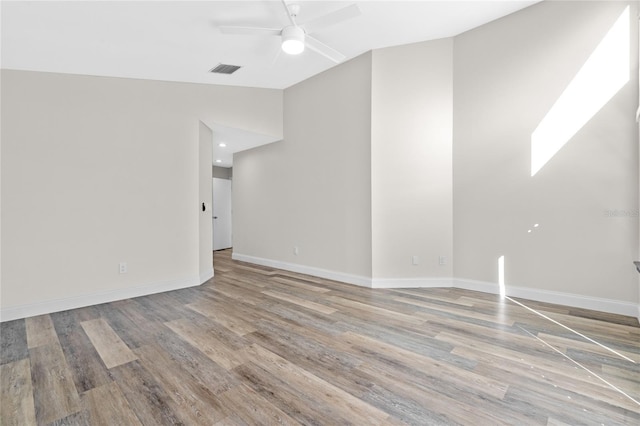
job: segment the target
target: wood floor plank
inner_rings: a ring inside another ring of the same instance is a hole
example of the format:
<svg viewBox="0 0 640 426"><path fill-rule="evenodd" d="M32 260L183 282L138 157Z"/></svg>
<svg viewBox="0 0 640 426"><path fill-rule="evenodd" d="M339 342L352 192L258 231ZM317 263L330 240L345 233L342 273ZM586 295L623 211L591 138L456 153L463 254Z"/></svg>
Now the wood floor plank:
<svg viewBox="0 0 640 426"><path fill-rule="evenodd" d="M209 387L199 382L187 371L174 361L159 346L142 346L135 351L141 361L174 402L176 412L186 424L195 425L209 425L224 418L226 413L221 402Z"/></svg>
<svg viewBox="0 0 640 426"><path fill-rule="evenodd" d="M82 411L77 412L60 419L58 419L48 424L47 426L83 426L90 425L89 415L86 411L82 410Z"/></svg>
<svg viewBox="0 0 640 426"><path fill-rule="evenodd" d="M199 350L216 363L229 370L245 362L237 351L227 347L206 330L195 326L186 320L175 320L164 324L183 339Z"/></svg>
<svg viewBox="0 0 640 426"><path fill-rule="evenodd" d="M254 424L255 423L249 424L244 421L238 416L235 414L233 414L214 424L214 426L249 426Z"/></svg>
<svg viewBox="0 0 640 426"><path fill-rule="evenodd" d="M243 384L220 395L223 407L228 407L226 410L231 418L229 422L235 415L241 423L251 425L266 424L292 426L301 424L273 405L250 388ZM233 407L248 407L248 409L235 411ZM237 422L232 423L237 425Z"/></svg>
<svg viewBox="0 0 640 426"><path fill-rule="evenodd" d="M50 315L42 315L40 316L26 318L25 320L28 348L33 348L38 346L56 343L59 341L52 321Z"/></svg>
<svg viewBox="0 0 640 426"><path fill-rule="evenodd" d="M300 423L307 425L320 425L324 422L338 424L332 416L330 412L323 411L324 406L316 403L314 399L305 393L301 393L295 386L289 383L286 377L277 376L252 362L247 362L235 368L234 372L241 380L245 384L266 400ZM344 424L353 424L347 420ZM275 388L278 392L273 392Z"/></svg>
<svg viewBox="0 0 640 426"><path fill-rule="evenodd" d="M31 379L31 372L29 359L23 359L11 363L0 365L0 424L10 426L36 425L35 411Z"/></svg>
<svg viewBox="0 0 640 426"><path fill-rule="evenodd" d="M443 380L417 380L408 373L391 372L387 367L379 363L362 365L356 369L357 374L374 384L362 395L362 399L390 414L395 418L407 424L418 425L428 424L441 425L459 424L500 425L535 424L530 413L525 414L510 410L503 401L465 392L462 388L459 393L454 389L444 389L440 386ZM482 406L483 410L478 410L477 406Z"/></svg>
<svg viewBox="0 0 640 426"><path fill-rule="evenodd" d="M325 293L330 291L330 289L317 285L313 285L309 283L302 280L291 278L276 276L272 279L272 282L280 283L285 284L289 287L300 288L309 291L314 292Z"/></svg>
<svg viewBox="0 0 640 426"><path fill-rule="evenodd" d="M604 347L576 336L569 338L548 333L549 332L537 333L538 337L561 351L565 353L570 350L578 350L598 356L610 358L614 362L618 362L636 364L640 365L640 354L629 352L619 348L614 349L607 346Z"/></svg>
<svg viewBox="0 0 640 426"><path fill-rule="evenodd" d="M115 381L118 385L133 411L143 425L181 425L185 424L176 412L176 407L172 400L160 383L154 377L138 360L114 367L111 371Z"/></svg>
<svg viewBox="0 0 640 426"><path fill-rule="evenodd" d="M247 358L275 376L285 378L291 386L306 394L326 411L328 415L338 423L348 422L360 425L370 425L381 424L388 418L387 414L368 404L330 383L323 380L279 356L255 344L244 349Z"/></svg>
<svg viewBox="0 0 640 426"><path fill-rule="evenodd" d="M127 299L100 306L101 315L109 324L127 346L131 349L154 342L156 334L164 330L163 320L156 315L155 312L146 310L143 306L134 299Z"/></svg>
<svg viewBox="0 0 640 426"><path fill-rule="evenodd" d="M262 291L262 294L292 303L300 306L306 308L328 315L336 312L336 309L330 307L306 300L301 298L284 293L276 291Z"/></svg>
<svg viewBox="0 0 640 426"><path fill-rule="evenodd" d="M32 382L35 405L36 419L38 424L47 424L63 418L80 411L80 399L72 378L71 372L66 362L62 349L59 344L43 345L30 349L31 370Z"/></svg>
<svg viewBox="0 0 640 426"><path fill-rule="evenodd" d="M422 325L426 320L401 312L395 312L391 310L382 308L353 300L333 295L332 295L327 298L331 302L331 306L335 307L339 310L347 309L351 314L355 314L364 319L383 318L397 324L406 325Z"/></svg>
<svg viewBox="0 0 640 426"><path fill-rule="evenodd" d="M548 393L560 394L566 391L590 396L619 407L633 410L636 404L594 376L585 371L577 370L568 365L562 373L547 370L538 365L532 365L522 361L517 361L475 350L460 347L453 350L457 353L461 353L480 360L475 370L478 373L496 380L503 380L511 386L518 386L526 389L531 388L535 390L545 389ZM494 366L500 365L499 369ZM517 380L512 379L517 376Z"/></svg>
<svg viewBox="0 0 640 426"><path fill-rule="evenodd" d="M29 357L27 341L26 337L25 320L22 319L0 323L0 364L5 364L20 360Z"/></svg>
<svg viewBox="0 0 640 426"><path fill-rule="evenodd" d="M449 364L435 361L424 356L374 339L351 332L344 333L344 338L347 343L364 351L376 353L378 355L384 355L405 365L410 365L423 373L430 374L430 377L446 377L448 381L454 384L460 388L469 388L499 399L503 397L507 390L508 386L503 383L489 378L483 377L470 371L463 370Z"/></svg>
<svg viewBox="0 0 640 426"><path fill-rule="evenodd" d="M178 364L200 383L207 386L215 395L226 391L236 386L240 383L235 376L226 369L212 360L199 350L187 342L182 339L172 331L167 328L166 332L158 336L156 344L162 348L170 357L172 361Z"/></svg>
<svg viewBox="0 0 640 426"><path fill-rule="evenodd" d="M510 348L493 344L479 339L473 340L462 338L458 335L444 331L435 338L451 343L456 346L451 352L478 359L482 359L479 355L483 352L507 360L517 362L521 362L528 367L534 365L542 369L558 374L562 374L569 375L573 374L573 367L568 368L568 362L563 360L550 350L537 342L532 340L527 350L517 350L520 348ZM474 357L474 352L478 355Z"/></svg>
<svg viewBox="0 0 640 426"><path fill-rule="evenodd" d="M90 424L96 426L128 425L133 426L142 425L140 421L133 411L131 407L118 386L115 382L109 382L111 383L89 390L82 395L82 404L83 408L88 414Z"/></svg>
<svg viewBox="0 0 640 426"><path fill-rule="evenodd" d="M77 391L81 393L94 388L111 382L108 371L97 352L84 331L80 325L79 320L74 311L58 312L50 315L53 323L68 366L70 368Z"/></svg>
<svg viewBox="0 0 640 426"><path fill-rule="evenodd" d="M528 410L543 413L554 413L554 418L570 424L577 418L586 419L592 424L637 425L640 417L637 413L604 404L567 391L561 398L541 390L526 389L519 387L511 387L504 400L513 405L529 406Z"/></svg>
<svg viewBox="0 0 640 426"><path fill-rule="evenodd" d="M424 303L431 305L435 302L442 302L450 304L472 307L474 306L474 300L466 300L458 295L448 292L437 294L433 291L426 294L420 289L393 289L393 297L398 297Z"/></svg>
<svg viewBox="0 0 640 426"><path fill-rule="evenodd" d="M80 323L107 368L112 368L138 359L135 355L126 345L103 318L100 318L88 321L84 321Z"/></svg>
<svg viewBox="0 0 640 426"><path fill-rule="evenodd" d="M255 331L256 329L248 322L234 315L225 307L208 300L204 300L192 303L185 306L203 315L208 317L237 334L242 336Z"/></svg>

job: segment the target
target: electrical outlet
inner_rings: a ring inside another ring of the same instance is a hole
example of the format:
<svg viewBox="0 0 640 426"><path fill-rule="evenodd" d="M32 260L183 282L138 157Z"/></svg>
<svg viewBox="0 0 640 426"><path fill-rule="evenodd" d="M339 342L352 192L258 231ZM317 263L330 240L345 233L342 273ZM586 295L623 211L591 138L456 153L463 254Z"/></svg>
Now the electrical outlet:
<svg viewBox="0 0 640 426"><path fill-rule="evenodd" d="M122 274L127 272L127 263L125 262L120 262L119 265L119 273Z"/></svg>
<svg viewBox="0 0 640 426"><path fill-rule="evenodd" d="M299 248L298 246L294 246L293 249L293 253L296 257L299 253Z"/></svg>
<svg viewBox="0 0 640 426"><path fill-rule="evenodd" d="M419 265L420 261L419 256L414 255L413 257L412 255L412 264L415 265Z"/></svg>
<svg viewBox="0 0 640 426"><path fill-rule="evenodd" d="M445 256L439 256L439 265L447 265L447 257Z"/></svg>

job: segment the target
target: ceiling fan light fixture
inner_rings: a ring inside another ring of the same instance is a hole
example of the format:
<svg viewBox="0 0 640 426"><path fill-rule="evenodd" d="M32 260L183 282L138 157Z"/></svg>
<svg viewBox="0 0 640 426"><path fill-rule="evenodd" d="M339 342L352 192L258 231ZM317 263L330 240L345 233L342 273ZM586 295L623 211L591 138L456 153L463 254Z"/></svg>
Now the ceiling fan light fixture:
<svg viewBox="0 0 640 426"><path fill-rule="evenodd" d="M303 52L305 47L305 34L303 29L299 27L293 26L287 26L282 31L282 44L281 46L283 51L288 54L295 55L299 54Z"/></svg>

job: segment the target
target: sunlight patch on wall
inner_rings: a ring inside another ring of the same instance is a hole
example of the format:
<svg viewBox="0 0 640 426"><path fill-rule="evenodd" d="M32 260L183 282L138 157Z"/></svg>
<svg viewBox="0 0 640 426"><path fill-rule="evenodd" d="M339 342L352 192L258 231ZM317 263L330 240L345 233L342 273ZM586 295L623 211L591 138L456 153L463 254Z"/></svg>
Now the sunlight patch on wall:
<svg viewBox="0 0 640 426"><path fill-rule="evenodd" d="M533 132L531 138L531 176L535 175L630 79L630 9L628 5L617 20L558 99Z"/></svg>

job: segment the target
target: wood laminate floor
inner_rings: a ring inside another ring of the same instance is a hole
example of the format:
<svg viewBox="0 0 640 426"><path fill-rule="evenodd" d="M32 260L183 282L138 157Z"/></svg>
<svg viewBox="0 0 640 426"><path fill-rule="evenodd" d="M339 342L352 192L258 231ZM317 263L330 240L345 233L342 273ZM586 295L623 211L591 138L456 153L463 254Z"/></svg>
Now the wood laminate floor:
<svg viewBox="0 0 640 426"><path fill-rule="evenodd" d="M635 319L527 301L501 300L498 296L456 289L383 290L363 288L233 261L228 250L215 254L215 278L202 286L3 323L1 325L1 425L252 425L256 424L355 425L502 425L640 425L640 330Z"/></svg>

